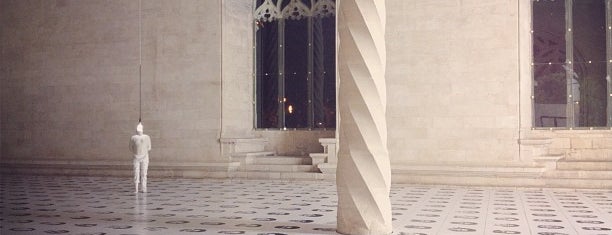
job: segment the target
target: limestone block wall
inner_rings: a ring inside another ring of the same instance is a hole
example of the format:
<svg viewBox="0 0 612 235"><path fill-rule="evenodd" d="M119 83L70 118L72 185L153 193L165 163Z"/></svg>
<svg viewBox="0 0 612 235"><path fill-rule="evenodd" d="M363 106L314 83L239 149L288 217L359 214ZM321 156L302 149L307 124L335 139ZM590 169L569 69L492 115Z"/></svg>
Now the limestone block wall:
<svg viewBox="0 0 612 235"><path fill-rule="evenodd" d="M97 0L83 1L61 0L2 0L0 4L0 81L1 152L2 160L15 159L22 161L35 160L120 161L131 158L127 149L129 137L133 134L138 120L139 95L138 76L139 46L138 1L117 1ZM221 161L218 140L220 134L221 86L221 46L220 1L171 0L143 0L142 21L142 109L145 132L151 136L153 147L151 154L152 164L163 162L210 162Z"/></svg>
<svg viewBox="0 0 612 235"><path fill-rule="evenodd" d="M319 138L333 138L335 135L335 131L331 130L317 130L313 131L291 130L287 131L273 130L258 130L253 133L257 136L265 138L269 140L266 150L273 151L279 155L288 156L308 156L309 153L323 153L323 147L319 142Z"/></svg>
<svg viewBox="0 0 612 235"><path fill-rule="evenodd" d="M550 143L546 149L549 154L558 155L567 160L576 161L608 161L612 160L612 131L608 130L531 130L526 133L524 138L539 138L550 139Z"/></svg>
<svg viewBox="0 0 612 235"><path fill-rule="evenodd" d="M389 149L392 167L413 162L440 163L467 162L497 162L512 161L518 158L519 101L517 12L518 6L517 1L502 0L482 1L478 0L444 1L398 0L387 2L387 90L388 98L387 117L389 129Z"/></svg>
<svg viewBox="0 0 612 235"><path fill-rule="evenodd" d="M232 1L222 1L222 11L223 15L222 22L222 52L223 56L222 61L222 130L222 137L227 138L234 138L253 137L253 132L254 86L253 55L254 51L253 46L253 8L254 1L250 0L234 0Z"/></svg>
<svg viewBox="0 0 612 235"><path fill-rule="evenodd" d="M392 167L410 166L414 163L451 164L458 162L497 164L520 160L518 138L551 138L548 152L578 159L607 159L612 149L609 130L531 130L531 108L530 35L530 0L451 0L447 1L387 0L387 68L386 72L388 144ZM138 116L138 1L77 0L0 0L0 159L8 160L124 161L130 157L127 149L128 137L133 134ZM304 155L323 150L317 138L334 137L334 131L253 130L253 101L252 0L143 0L142 24L143 74L143 115L146 133L151 135L153 143L152 162L158 163L222 162L218 138L264 137L270 141L267 149L282 155Z"/></svg>

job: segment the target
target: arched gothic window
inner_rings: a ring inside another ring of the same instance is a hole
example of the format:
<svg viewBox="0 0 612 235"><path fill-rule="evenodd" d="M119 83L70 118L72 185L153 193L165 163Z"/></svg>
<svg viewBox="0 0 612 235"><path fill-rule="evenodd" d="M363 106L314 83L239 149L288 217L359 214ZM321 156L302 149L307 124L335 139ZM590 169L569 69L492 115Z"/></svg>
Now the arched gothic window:
<svg viewBox="0 0 612 235"><path fill-rule="evenodd" d="M335 0L255 0L254 24L255 36L256 117L255 124L257 128L289 129L316 129L335 128L336 124L336 71L336 27Z"/></svg>

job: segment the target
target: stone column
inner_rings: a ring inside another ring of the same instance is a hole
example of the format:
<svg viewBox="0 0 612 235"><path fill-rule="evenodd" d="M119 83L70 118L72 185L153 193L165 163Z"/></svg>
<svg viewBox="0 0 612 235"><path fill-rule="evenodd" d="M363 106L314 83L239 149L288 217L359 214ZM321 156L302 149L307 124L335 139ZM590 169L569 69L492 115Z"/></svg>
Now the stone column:
<svg viewBox="0 0 612 235"><path fill-rule="evenodd" d="M338 2L339 14L338 24L339 40L338 62L339 70L339 91L338 95L339 113L339 147L337 177L338 199L338 232L345 234L390 234L392 230L392 221L390 200L389 196L391 179L390 167L387 146L385 71L386 61L385 36L385 0L342 0Z"/></svg>

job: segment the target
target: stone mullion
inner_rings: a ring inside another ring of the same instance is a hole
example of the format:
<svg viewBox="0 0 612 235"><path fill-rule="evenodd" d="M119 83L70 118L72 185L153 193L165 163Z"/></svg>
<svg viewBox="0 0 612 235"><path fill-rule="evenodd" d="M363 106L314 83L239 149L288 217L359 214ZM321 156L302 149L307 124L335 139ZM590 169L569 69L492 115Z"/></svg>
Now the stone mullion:
<svg viewBox="0 0 612 235"><path fill-rule="evenodd" d="M566 124L568 128L572 128L576 126L575 120L576 120L574 109L575 104L574 99L572 92L573 81L572 80L574 72L573 49L573 34L572 29L573 25L572 12L573 0L565 0L565 12L566 26L565 30L566 48L566 63L565 61L566 69L566 93L567 97L566 114Z"/></svg>
<svg viewBox="0 0 612 235"><path fill-rule="evenodd" d="M314 109L313 105L314 91L314 79L313 66L314 54L313 47L314 49L313 42L313 22L314 24L313 16L309 16L307 20L308 22L308 51L307 80L307 84L308 88L307 93L308 104L307 117L308 127L309 129L314 127ZM315 4L310 4L313 5Z"/></svg>
<svg viewBox="0 0 612 235"><path fill-rule="evenodd" d="M284 64L285 60L285 19L281 18L279 19L278 34L278 99L279 105L277 110L278 114L279 122L279 128L286 128L285 115L285 102L286 104L285 95L285 74L284 72L285 68Z"/></svg>
<svg viewBox="0 0 612 235"><path fill-rule="evenodd" d="M606 55L607 61L606 60L607 68L607 76L612 78L612 0L606 0L606 45L607 51ZM608 93L607 102L607 126L612 128L612 81L608 80L607 83L607 89Z"/></svg>

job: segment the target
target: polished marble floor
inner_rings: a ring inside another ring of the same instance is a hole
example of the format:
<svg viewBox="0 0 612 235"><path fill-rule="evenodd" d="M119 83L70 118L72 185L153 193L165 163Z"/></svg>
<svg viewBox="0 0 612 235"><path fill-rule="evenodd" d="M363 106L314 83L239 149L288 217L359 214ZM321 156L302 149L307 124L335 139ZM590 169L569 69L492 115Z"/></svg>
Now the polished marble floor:
<svg viewBox="0 0 612 235"><path fill-rule="evenodd" d="M24 176L2 175L0 186L0 234L239 234L335 234L336 218L336 192L334 182L290 182L184 179L149 179L149 193L135 195L129 178ZM394 234L529 234L550 235L573 234L612 234L612 190L518 189L500 188L404 185L394 185L391 192Z"/></svg>

